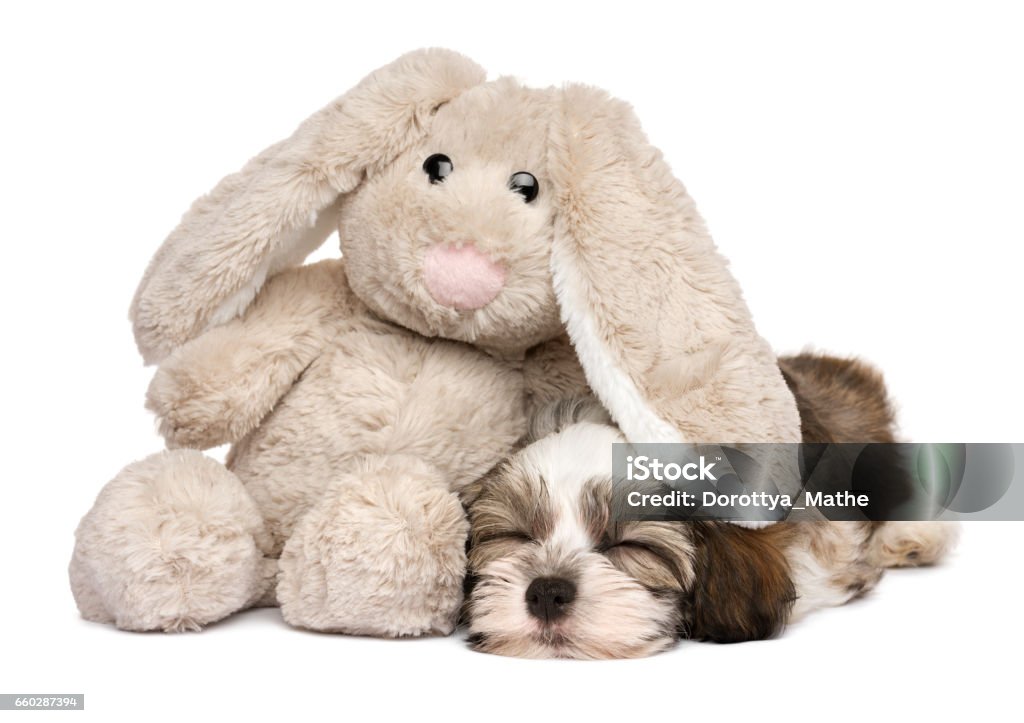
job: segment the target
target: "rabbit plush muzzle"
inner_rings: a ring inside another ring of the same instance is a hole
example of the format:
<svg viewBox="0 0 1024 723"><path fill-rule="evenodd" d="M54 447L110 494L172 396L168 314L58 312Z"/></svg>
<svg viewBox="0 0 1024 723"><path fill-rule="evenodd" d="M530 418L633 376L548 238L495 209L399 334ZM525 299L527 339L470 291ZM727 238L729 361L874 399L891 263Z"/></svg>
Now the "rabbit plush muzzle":
<svg viewBox="0 0 1024 723"><path fill-rule="evenodd" d="M438 304L460 310L478 310L493 301L504 286L507 270L504 266L495 262L470 243L458 246L439 244L429 248L424 257L423 278L429 294Z"/></svg>

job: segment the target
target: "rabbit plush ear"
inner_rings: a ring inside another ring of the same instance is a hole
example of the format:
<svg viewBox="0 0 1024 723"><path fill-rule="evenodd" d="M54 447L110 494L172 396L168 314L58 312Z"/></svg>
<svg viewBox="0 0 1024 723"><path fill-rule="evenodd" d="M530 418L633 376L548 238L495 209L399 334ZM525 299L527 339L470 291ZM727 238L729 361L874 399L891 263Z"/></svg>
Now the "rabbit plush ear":
<svg viewBox="0 0 1024 723"><path fill-rule="evenodd" d="M138 346L147 362L157 362L175 348L212 325L225 322L244 311L269 275L300 262L335 230L338 197L354 189L366 175L378 171L424 136L437 107L485 80L485 72L469 59L448 50L430 49L410 53L366 77L359 85L305 121L291 137L264 150L239 172L223 179L209 194L197 200L155 254L136 293L130 313Z"/></svg>
<svg viewBox="0 0 1024 723"><path fill-rule="evenodd" d="M631 442L745 442L800 441L799 421L794 400L780 373L770 347L758 335L738 287L715 248L688 194L656 149L649 144L630 106L597 89L570 85L561 91L551 130L548 170L555 190L556 228L551 264L561 314L591 386Z"/></svg>

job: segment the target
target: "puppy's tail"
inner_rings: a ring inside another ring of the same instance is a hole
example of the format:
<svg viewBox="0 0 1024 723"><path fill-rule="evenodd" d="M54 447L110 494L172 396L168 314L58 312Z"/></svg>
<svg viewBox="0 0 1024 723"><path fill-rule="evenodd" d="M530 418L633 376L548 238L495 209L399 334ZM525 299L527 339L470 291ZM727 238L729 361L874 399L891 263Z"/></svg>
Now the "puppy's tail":
<svg viewBox="0 0 1024 723"><path fill-rule="evenodd" d="M796 400L801 420L803 441L813 443L876 442L886 443L893 442L895 430L894 412L881 373L875 368L860 360L846 359L815 353L802 353L797 355L780 357L778 361L783 375Z"/></svg>

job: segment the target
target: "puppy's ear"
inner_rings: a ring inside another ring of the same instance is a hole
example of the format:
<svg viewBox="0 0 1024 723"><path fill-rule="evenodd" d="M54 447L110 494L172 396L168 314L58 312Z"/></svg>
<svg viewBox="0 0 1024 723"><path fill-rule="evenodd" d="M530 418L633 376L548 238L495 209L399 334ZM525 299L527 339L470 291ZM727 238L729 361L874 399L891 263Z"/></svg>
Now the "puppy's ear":
<svg viewBox="0 0 1024 723"><path fill-rule="evenodd" d="M778 535L774 528L749 529L726 523L693 523L694 546L694 582L691 595L684 605L684 618L689 620L689 637L725 643L739 642L769 638L781 631L785 625L796 595L789 568L783 553L774 540Z"/></svg>
<svg viewBox="0 0 1024 723"><path fill-rule="evenodd" d="M335 230L339 196L353 190L366 175L376 173L426 135L437 107L485 80L485 72L470 60L451 51L432 49L412 52L369 75L352 90L306 120L291 137L264 150L237 173L225 178L207 195L196 201L154 256L137 291L130 312L139 349L148 363L158 362L175 348L210 326L224 322L244 311L269 275L300 262Z"/></svg>
<svg viewBox="0 0 1024 723"><path fill-rule="evenodd" d="M770 347L758 336L741 294L682 184L674 177L659 151L650 145L630 107L597 89L569 85L558 94L550 135L548 168L555 194L555 235L551 264L561 314L591 386L631 442L743 442L800 441L800 425L794 401L783 380Z"/></svg>

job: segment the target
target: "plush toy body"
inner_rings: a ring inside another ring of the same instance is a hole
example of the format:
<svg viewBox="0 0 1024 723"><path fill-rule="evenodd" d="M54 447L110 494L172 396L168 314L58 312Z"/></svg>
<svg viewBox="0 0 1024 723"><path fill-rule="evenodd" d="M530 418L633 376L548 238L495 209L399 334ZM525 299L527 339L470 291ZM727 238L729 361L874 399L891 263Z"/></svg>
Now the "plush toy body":
<svg viewBox="0 0 1024 723"><path fill-rule="evenodd" d="M172 448L128 467L106 486L80 526L69 573L82 615L136 630L197 628L250 605L279 604L288 622L312 629L395 636L451 631L460 605L467 526L457 493L512 451L532 406L593 390L628 439L635 441L800 441L798 412L767 344L757 335L742 298L685 191L643 135L629 107L592 88L528 89L507 78L486 83L478 66L448 51L419 51L379 70L198 201L154 257L131 309L137 340L146 360L160 363L147 397ZM345 258L293 268L337 227ZM195 450L233 443L226 468Z"/></svg>

